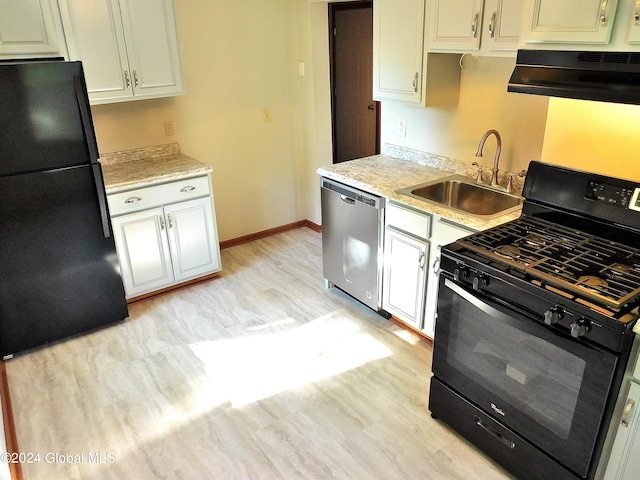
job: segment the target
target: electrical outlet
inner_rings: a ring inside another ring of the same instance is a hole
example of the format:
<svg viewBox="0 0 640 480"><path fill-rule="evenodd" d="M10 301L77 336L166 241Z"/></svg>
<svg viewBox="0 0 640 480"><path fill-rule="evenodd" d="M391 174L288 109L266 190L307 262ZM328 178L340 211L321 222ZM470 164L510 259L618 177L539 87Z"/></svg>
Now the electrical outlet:
<svg viewBox="0 0 640 480"><path fill-rule="evenodd" d="M405 118L398 118L397 127L397 134L401 137L406 137L406 127L407 127Z"/></svg>
<svg viewBox="0 0 640 480"><path fill-rule="evenodd" d="M264 123L268 123L271 122L271 113L270 108L264 108L262 113L263 121Z"/></svg>
<svg viewBox="0 0 640 480"><path fill-rule="evenodd" d="M174 136L175 134L174 125L172 120L168 120L164 122L165 135L168 136Z"/></svg>

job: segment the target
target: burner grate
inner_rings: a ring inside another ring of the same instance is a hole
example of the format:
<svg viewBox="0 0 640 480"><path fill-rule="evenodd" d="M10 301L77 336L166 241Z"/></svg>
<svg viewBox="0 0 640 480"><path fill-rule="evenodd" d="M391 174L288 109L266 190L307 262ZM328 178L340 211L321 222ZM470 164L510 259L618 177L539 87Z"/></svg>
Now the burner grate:
<svg viewBox="0 0 640 480"><path fill-rule="evenodd" d="M458 242L474 251L552 285L587 298L599 304L618 308L640 296L640 251L622 244L543 220L525 217L516 220L462 239Z"/></svg>

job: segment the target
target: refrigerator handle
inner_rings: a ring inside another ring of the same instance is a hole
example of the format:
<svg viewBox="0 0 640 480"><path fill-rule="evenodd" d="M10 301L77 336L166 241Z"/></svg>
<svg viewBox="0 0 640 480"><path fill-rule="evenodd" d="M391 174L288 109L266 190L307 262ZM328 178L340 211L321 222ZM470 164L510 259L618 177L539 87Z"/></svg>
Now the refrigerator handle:
<svg viewBox="0 0 640 480"><path fill-rule="evenodd" d="M103 233L105 238L109 238L111 235L108 209L107 204L106 194L104 190L104 184L101 167L99 163L92 164L93 177L95 184L98 200L102 223Z"/></svg>
<svg viewBox="0 0 640 480"><path fill-rule="evenodd" d="M98 162L99 155L89 105L88 97L85 84L82 76L75 76L74 79L77 101L80 113L81 120L85 136L85 140L89 150L90 160L92 164Z"/></svg>

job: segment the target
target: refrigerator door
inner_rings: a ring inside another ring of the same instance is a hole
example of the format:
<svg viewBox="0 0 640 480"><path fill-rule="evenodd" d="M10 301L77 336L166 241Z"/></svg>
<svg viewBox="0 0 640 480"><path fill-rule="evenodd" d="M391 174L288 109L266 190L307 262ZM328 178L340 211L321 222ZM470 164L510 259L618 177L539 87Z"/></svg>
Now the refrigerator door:
<svg viewBox="0 0 640 480"><path fill-rule="evenodd" d="M2 269L0 288L0 356L5 357L53 341L88 331L124 319L128 314L113 238L104 234L99 199L92 165L79 166L0 178L0 208L2 212L2 231L0 235L0 265Z"/></svg>
<svg viewBox="0 0 640 480"><path fill-rule="evenodd" d="M0 176L31 172L96 162L98 157L95 137L81 62L42 62L0 64Z"/></svg>

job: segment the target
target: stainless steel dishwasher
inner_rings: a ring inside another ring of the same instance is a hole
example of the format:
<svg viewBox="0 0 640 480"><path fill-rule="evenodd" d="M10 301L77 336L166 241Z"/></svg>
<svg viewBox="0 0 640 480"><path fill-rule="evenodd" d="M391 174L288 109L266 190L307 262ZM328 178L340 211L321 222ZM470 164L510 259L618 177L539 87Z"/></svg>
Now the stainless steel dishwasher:
<svg viewBox="0 0 640 480"><path fill-rule="evenodd" d="M384 198L376 196L322 177L321 182L323 273L327 287L336 286L350 295L376 311L381 311L382 258L384 214Z"/></svg>

